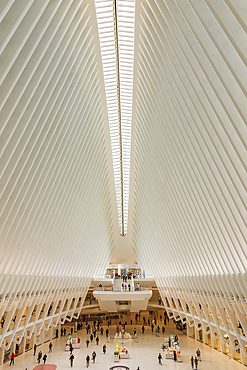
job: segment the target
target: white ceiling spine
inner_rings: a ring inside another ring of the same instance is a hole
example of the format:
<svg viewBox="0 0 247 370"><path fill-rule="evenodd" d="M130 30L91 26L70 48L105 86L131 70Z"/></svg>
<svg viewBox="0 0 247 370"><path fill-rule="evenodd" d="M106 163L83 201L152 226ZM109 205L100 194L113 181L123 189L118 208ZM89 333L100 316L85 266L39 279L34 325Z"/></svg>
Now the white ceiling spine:
<svg viewBox="0 0 247 370"><path fill-rule="evenodd" d="M145 269L147 274L154 277L167 308L176 317L187 318L189 325L202 325L204 332L209 327L213 336L217 327L221 338L227 332L233 345L236 335L243 350L247 340L239 336L236 318L230 317L234 327L230 333L225 321L220 328L200 317L199 308L196 315L187 315L185 303L189 303L196 311L199 303L205 303L204 313L210 303L224 321L226 314L219 312L222 298L229 318L234 304L240 321L246 323L244 316L240 319L242 313L246 314L247 257L246 236L246 128L247 106L246 33L247 5L243 2L207 1L139 0L136 5L136 19L132 145L133 161L131 167L130 202L130 229L134 249L138 263ZM179 307L178 300L182 301L183 307Z"/></svg>
<svg viewBox="0 0 247 370"><path fill-rule="evenodd" d="M96 11L98 24L102 58L108 114L110 129L113 161L116 193L118 210L119 224L120 234L123 236L127 234L128 217L129 195L130 159L131 132L133 89L134 38L135 4L135 0L95 0Z"/></svg>

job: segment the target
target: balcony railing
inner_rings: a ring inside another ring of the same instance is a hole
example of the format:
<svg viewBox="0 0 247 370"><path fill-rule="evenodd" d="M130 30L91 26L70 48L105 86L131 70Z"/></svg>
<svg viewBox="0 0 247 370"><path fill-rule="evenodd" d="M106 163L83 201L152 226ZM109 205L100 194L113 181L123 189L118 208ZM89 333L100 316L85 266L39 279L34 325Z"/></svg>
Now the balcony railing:
<svg viewBox="0 0 247 370"><path fill-rule="evenodd" d="M108 291L117 292L132 292L143 291L152 290L152 287L130 287L129 289L128 285L126 289L125 287L117 288L113 289L112 287L97 287L93 290L98 291L105 291L110 292Z"/></svg>

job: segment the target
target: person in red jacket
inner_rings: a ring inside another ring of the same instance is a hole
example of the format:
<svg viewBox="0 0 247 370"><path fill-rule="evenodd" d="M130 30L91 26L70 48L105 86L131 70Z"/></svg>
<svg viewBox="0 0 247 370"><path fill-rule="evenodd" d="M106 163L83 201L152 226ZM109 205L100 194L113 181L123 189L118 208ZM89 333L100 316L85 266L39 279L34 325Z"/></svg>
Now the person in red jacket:
<svg viewBox="0 0 247 370"><path fill-rule="evenodd" d="M14 366L14 362L15 354L13 351L11 355L11 360L10 365L12 365L13 364Z"/></svg>

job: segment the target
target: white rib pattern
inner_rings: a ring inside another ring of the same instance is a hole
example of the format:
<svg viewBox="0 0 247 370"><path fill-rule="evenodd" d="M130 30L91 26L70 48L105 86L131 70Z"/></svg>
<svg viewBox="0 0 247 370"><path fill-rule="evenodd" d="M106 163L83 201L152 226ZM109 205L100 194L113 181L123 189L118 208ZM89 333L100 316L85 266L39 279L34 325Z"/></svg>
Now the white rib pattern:
<svg viewBox="0 0 247 370"><path fill-rule="evenodd" d="M132 151L129 224L128 235L122 239L122 249L131 238L138 263L149 275L154 276L165 307L172 317L207 333L225 343L230 342L233 349L241 349L241 354L246 356L247 332L246 164L247 70L247 5L245 0L137 0L136 5L135 53L133 94ZM103 274L116 244L117 212L109 124L100 46L94 2L90 0L7 0L0 2L0 110L0 213L0 316L4 318L4 324L0 331L0 348L9 349L12 342L20 343L23 337L30 338L34 333L79 316L92 276Z"/></svg>
<svg viewBox="0 0 247 370"><path fill-rule="evenodd" d="M133 220L132 233L137 260L155 279L166 306L176 319L188 319L189 325L202 325L205 332L209 330L214 337L217 328L221 338L227 332L234 349L234 339L238 339L246 356L246 336L241 336L237 327L237 318L244 327L246 332L247 297L246 198L246 162L247 72L246 67L247 47L246 27L247 3L243 2L201 0L159 1L138 1L135 49L133 139L134 162L131 174L133 181L130 200L133 205L130 216ZM211 325L210 320L201 318L199 303L204 306L204 314L208 317L208 310L218 312L223 322L217 327ZM187 315L186 303L196 310L196 315ZM226 317L231 319L231 331L226 324Z"/></svg>
<svg viewBox="0 0 247 370"><path fill-rule="evenodd" d="M0 345L5 348L5 338L9 339L9 347L18 329L20 340L27 335L31 336L34 330L46 329L65 319L69 310L71 317L79 314L92 277L103 274L112 254L113 240L113 212L116 207L112 160L110 146L110 138L100 53L100 48L94 4L89 1L61 1L18 0L1 2L1 17L0 36L1 40L0 73L1 114L0 118L1 142L0 182L1 240L0 253L1 295L0 310L5 322L0 339ZM28 322L34 307L41 310L45 302L44 319L40 321L38 313L33 322ZM9 326L17 308L19 313L13 328ZM51 302L53 306L52 314L46 320L46 314ZM27 312L24 327L21 318Z"/></svg>

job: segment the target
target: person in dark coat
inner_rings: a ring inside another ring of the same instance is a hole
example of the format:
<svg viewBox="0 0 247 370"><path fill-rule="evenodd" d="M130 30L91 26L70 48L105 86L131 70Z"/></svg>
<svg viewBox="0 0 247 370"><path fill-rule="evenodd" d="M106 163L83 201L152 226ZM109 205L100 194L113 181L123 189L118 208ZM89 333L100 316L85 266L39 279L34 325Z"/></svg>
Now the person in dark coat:
<svg viewBox="0 0 247 370"><path fill-rule="evenodd" d="M161 360L162 362L162 357L161 353L159 353L158 358L159 364L163 365L162 364L162 363Z"/></svg>
<svg viewBox="0 0 247 370"><path fill-rule="evenodd" d="M192 369L194 369L194 359L192 355L190 360Z"/></svg>
<svg viewBox="0 0 247 370"><path fill-rule="evenodd" d="M174 357L174 361L178 360L177 359L177 354L175 350L173 352Z"/></svg>
<svg viewBox="0 0 247 370"><path fill-rule="evenodd" d="M95 363L96 357L96 353L94 350L92 354L92 359L93 363Z"/></svg>
<svg viewBox="0 0 247 370"><path fill-rule="evenodd" d="M72 353L69 358L71 367L73 367L74 356Z"/></svg>
<svg viewBox="0 0 247 370"><path fill-rule="evenodd" d="M196 356L194 360L195 368L196 370L198 367L198 360Z"/></svg>
<svg viewBox="0 0 247 370"><path fill-rule="evenodd" d="M43 357L44 364L45 364L47 359L47 355L45 353Z"/></svg>
<svg viewBox="0 0 247 370"><path fill-rule="evenodd" d="M42 353L43 352L39 351L37 360L38 362L39 365L42 358Z"/></svg>

